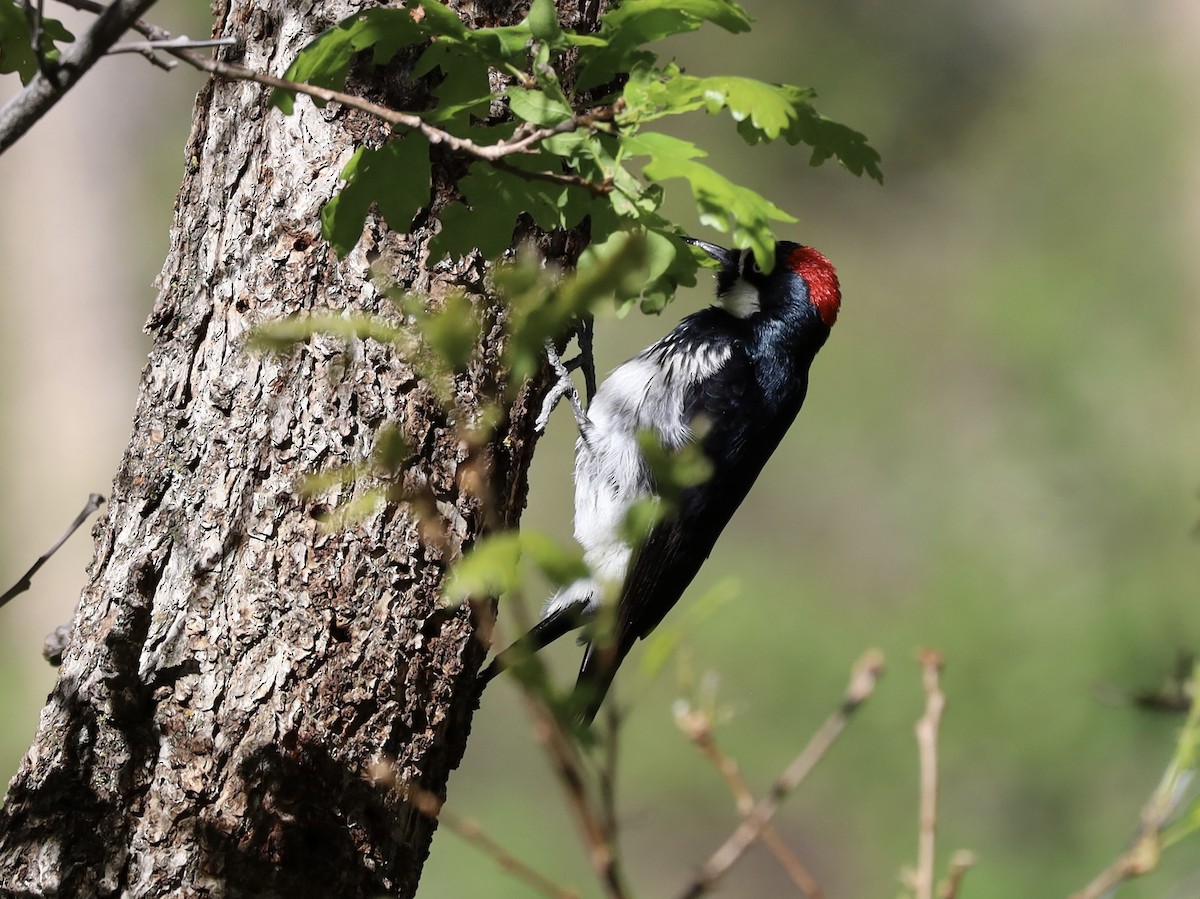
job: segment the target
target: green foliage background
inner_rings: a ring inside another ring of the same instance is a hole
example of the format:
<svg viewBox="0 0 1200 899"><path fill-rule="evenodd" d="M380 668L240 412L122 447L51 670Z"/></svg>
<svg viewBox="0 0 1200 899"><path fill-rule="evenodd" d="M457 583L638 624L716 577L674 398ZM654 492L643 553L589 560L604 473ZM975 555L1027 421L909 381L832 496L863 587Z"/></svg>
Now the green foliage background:
<svg viewBox="0 0 1200 899"><path fill-rule="evenodd" d="M786 808L778 825L834 897L895 895L897 870L914 857L916 753L910 729L922 704L914 650L930 643L946 652L942 847L975 849L981 864L967 877L967 897L1060 896L1080 887L1119 851L1169 755L1178 721L1098 702L1095 685L1153 686L1169 672L1177 650L1200 644L1197 596L1200 422L1194 397L1200 369L1196 244L1200 222L1195 132L1200 23L1183 3L1014 5L924 0L900 4L745 0L756 27L740 37L708 28L670 45L692 75L734 73L817 88L821 111L866 133L885 160L887 187L808 165L807 152L786 146L747 147L725 121L678 121L673 132L710 150L709 163L801 219L779 235L815 244L839 266L845 299L841 318L814 368L811 395L796 426L670 623L678 624L705 591L736 575L742 590L687 632L693 669L719 671L722 697L736 714L718 736L761 791L838 701L851 661L869 645L888 652L890 673L833 753ZM618 679L617 696L630 707L621 791L628 867L641 896L670 895L735 823L720 780L673 729L669 705L679 693L673 664L653 680L639 673L638 652ZM449 799L522 857L593 895L584 855L510 684L490 688ZM9 628L9 608L0 635L0 771L14 771L51 678L37 654L41 634ZM180 157L189 109L184 90L156 113L164 162L140 162L149 211L124 211L146 285L165 251L170 208ZM448 832L436 839L421 896L530 895ZM536 462L528 525L568 536L572 422L562 409ZM98 483L78 482L39 533L8 486L0 497L0 572L23 570ZM704 283L657 317L598 323L598 367L604 372L708 300ZM0 477L47 485L73 480L71 465L43 470L11 463L42 430L7 413L0 417ZM1200 864L1184 845L1155 876L1123 889L1121 897L1189 897L1200 894ZM726 895L788 895L788 885L759 849L727 881ZM1 348L11 358L32 298L12 293L13 259L0 268ZM19 409L31 374L7 361L0 368L2 409ZM692 199L668 183L666 216L694 222ZM136 346L125 359L99 358L126 373L128 410L140 361ZM569 681L578 653L568 645L552 653L557 675ZM32 168L15 171L11 153L0 161L0 180L52 176ZM151 291L130 291L134 322L148 310ZM72 605L71 589L18 600ZM66 449L69 455L104 456L90 441ZM166 77L129 60L136 81ZM110 478L120 445L101 468Z"/></svg>
<svg viewBox="0 0 1200 899"><path fill-rule="evenodd" d="M831 896L895 895L898 869L915 858L916 752L911 730L922 702L915 649L934 644L946 652L942 848L973 848L981 863L966 879L969 897L1060 896L1080 888L1120 851L1171 752L1178 721L1102 703L1097 685L1156 686L1200 635L1196 582L1200 426L1193 401L1200 365L1195 265L1184 249L1195 233L1197 162L1189 157L1191 88L1167 49L1163 22L1110 5L1037 11L933 1L898 5L746 3L757 24L736 39L711 29L674 41L672 49L693 75L725 71L816 87L822 112L863 131L883 156L887 186L808 166L805 155L789 147L745 147L715 123L680 120L680 136L712 150L712 165L800 218L779 234L819 246L840 267L844 312L814 368L810 397L796 425L690 592L690 603L735 575L742 591L688 631L692 668L721 674L721 696L736 714L719 736L761 792L836 703L858 652L879 645L891 660L889 675L834 752L788 805L781 825ZM640 895L671 895L736 822L724 785L672 726L670 704L681 693L673 664L651 680L633 657L618 680L618 695L630 708L623 759L624 844ZM511 686L502 680L486 696L463 768L451 783L451 799L519 855L568 882L587 885L586 861ZM562 410L537 461L528 523L569 535L570 415ZM440 836L427 870L423 896L530 895L522 885L485 881L493 864L450 834ZM600 323L598 369L608 370L708 299L703 283L656 319ZM1133 898L1200 894L1200 864L1185 843L1156 875L1121 892ZM768 854L758 849L726 884L727 895L794 895ZM573 678L577 648L553 649L559 677ZM687 220L689 201L668 192L667 215ZM667 623L686 617L687 599Z"/></svg>

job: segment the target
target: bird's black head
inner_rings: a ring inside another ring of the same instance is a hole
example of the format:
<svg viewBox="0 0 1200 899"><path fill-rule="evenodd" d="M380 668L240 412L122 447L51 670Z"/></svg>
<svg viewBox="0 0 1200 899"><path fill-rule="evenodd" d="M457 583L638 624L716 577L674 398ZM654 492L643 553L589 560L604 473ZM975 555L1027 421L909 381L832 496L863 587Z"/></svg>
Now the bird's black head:
<svg viewBox="0 0 1200 899"><path fill-rule="evenodd" d="M777 314L786 311L810 311L817 322L830 329L836 320L841 302L840 287L835 269L825 256L815 249L788 241L777 242L775 249L775 264L770 274L764 274L750 250L737 251L692 238L685 238L689 243L705 251L720 264L717 274L717 298L724 308L737 317L747 319L758 313Z"/></svg>

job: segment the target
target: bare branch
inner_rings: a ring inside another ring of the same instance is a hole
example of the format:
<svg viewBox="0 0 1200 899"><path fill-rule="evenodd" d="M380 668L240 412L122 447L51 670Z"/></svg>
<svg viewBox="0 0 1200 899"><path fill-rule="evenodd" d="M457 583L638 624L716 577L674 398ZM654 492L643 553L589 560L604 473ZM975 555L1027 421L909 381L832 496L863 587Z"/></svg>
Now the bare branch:
<svg viewBox="0 0 1200 899"><path fill-rule="evenodd" d="M1190 712L1179 738L1174 755L1158 785L1141 812L1141 823L1138 834L1130 847L1081 891L1073 895L1070 899L1099 899L1124 881L1145 874L1157 867L1163 849L1174 841L1169 832L1164 839L1164 832L1183 799L1200 763L1200 695L1193 686L1193 697ZM1192 684L1200 683L1200 664L1193 669Z"/></svg>
<svg viewBox="0 0 1200 899"><path fill-rule="evenodd" d="M416 115L395 110L344 92L284 79L200 55L188 50L166 48L166 52L197 68L230 80L247 81L278 89L300 93L325 102L335 102L371 115L395 127L406 127L419 132L433 145L443 145L455 152L497 164L510 156L533 153L536 145L548 137L590 127L614 117L619 110L618 104L575 114L568 120L553 126L535 129L518 137L492 145L481 145L430 125ZM610 182L596 183L571 175L549 172L534 172L506 165L499 165L510 173L532 180L541 180L581 187L596 195L608 194L613 189Z"/></svg>
<svg viewBox="0 0 1200 899"><path fill-rule="evenodd" d="M57 66L57 83L39 71L24 88L0 110L0 155L13 144L61 98L121 36L139 16L153 5L156 0L115 0L112 4L104 8L91 28L64 53Z"/></svg>
<svg viewBox="0 0 1200 899"><path fill-rule="evenodd" d="M960 850L954 854L951 860L947 878L939 888L939 899L957 899L966 872L975 865L977 860L974 854L965 850Z"/></svg>
<svg viewBox="0 0 1200 899"><path fill-rule="evenodd" d="M160 40L149 40L137 42L131 42L115 45L108 51L108 55L113 55L132 52L141 53L153 52L157 50L198 49L204 49L236 45L236 39L229 37L210 39L192 39L184 35Z"/></svg>
<svg viewBox="0 0 1200 899"><path fill-rule="evenodd" d="M574 742L541 696L521 682L522 695L534 720L534 736L548 751L582 832L592 866L610 899L626 899L628 894L615 852L615 845L609 838L602 816L595 811L594 802L588 791L584 765Z"/></svg>
<svg viewBox="0 0 1200 899"><path fill-rule="evenodd" d="M946 699L940 689L939 679L943 660L940 653L932 649L925 649L918 658L923 671L923 684L926 695L925 713L915 726L919 752L920 782L918 854L913 886L916 899L933 899L936 840L938 778L938 733Z"/></svg>
<svg viewBox="0 0 1200 899"><path fill-rule="evenodd" d="M444 145L451 151L489 162L507 172L525 179L578 187L596 196L606 195L614 189L610 181L596 182L568 173L526 170L506 163L508 157L535 153L538 143L550 137L609 122L620 112L624 101L573 114L569 119L552 126L519 128L510 139L491 145L481 145L428 124L420 116L392 109L345 92L283 79L194 52L193 46L226 46L229 38L217 39L211 42L192 41L184 37L175 38L162 28L138 19L136 11L126 22L122 29L132 28L146 37L147 41L122 45L111 52L141 52L153 58L154 51L164 52L195 68L228 80L245 81L309 96L323 102L335 102L375 117L395 127L404 127L419 131L432 145ZM60 0L66 5L86 11L107 14L110 8L91 0ZM121 0L125 3L139 2L139 11L152 5L155 0ZM100 53L108 52L119 32ZM0 153L6 147L0 129Z"/></svg>
<svg viewBox="0 0 1200 899"><path fill-rule="evenodd" d="M100 14L106 9L105 5L91 0L57 0L62 4L74 9L95 14ZM139 51L144 58L153 65L166 71L171 71L177 66L177 62L173 60L165 60L151 51ZM162 31L141 19L137 19L128 26L133 30L148 37ZM113 50L109 50L110 55Z"/></svg>
<svg viewBox="0 0 1200 899"><path fill-rule="evenodd" d="M105 502L105 497L96 493L92 493L84 507L65 531L51 547L37 559L28 571L20 578L16 584L0 596L0 608L16 596L30 588L32 578L38 571L61 547L84 522L94 512Z"/></svg>
<svg viewBox="0 0 1200 899"><path fill-rule="evenodd" d="M796 757L730 837L714 852L692 881L680 894L680 899L695 899L710 890L759 836L764 826L771 820L783 799L803 781L836 740L857 708L870 696L885 668L882 653L872 650L863 655L855 664L849 685L839 709L829 717L800 754Z"/></svg>
<svg viewBox="0 0 1200 899"><path fill-rule="evenodd" d="M754 797L743 777L737 762L718 747L713 736L712 717L707 711L688 710L676 715L676 723L688 738L713 765L725 780L735 799L738 812L745 818L753 812L755 805ZM824 895L815 879L770 823L762 828L761 839L787 873L800 892L810 899L824 899Z"/></svg>
<svg viewBox="0 0 1200 899"><path fill-rule="evenodd" d="M395 763L387 759L379 759L370 768L371 779L376 783L395 789L423 815L433 818L487 855L502 869L525 883L539 893L552 899L580 899L578 894L555 883L533 867L512 855L494 839L474 820L461 817L446 809L443 802L434 794L414 784L399 781Z"/></svg>
<svg viewBox="0 0 1200 899"><path fill-rule="evenodd" d="M616 781L618 766L622 717L615 703L608 703L606 715L606 728L602 736L604 757L598 772L601 820L605 836L609 843L615 845L617 836Z"/></svg>

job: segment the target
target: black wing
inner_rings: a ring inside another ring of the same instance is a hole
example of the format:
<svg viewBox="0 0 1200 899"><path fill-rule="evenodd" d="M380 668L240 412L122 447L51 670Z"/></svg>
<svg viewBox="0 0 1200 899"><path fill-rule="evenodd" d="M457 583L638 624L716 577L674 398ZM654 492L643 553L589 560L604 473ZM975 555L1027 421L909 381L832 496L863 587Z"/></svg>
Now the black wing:
<svg viewBox="0 0 1200 899"><path fill-rule="evenodd" d="M676 603L711 552L717 540L787 430L803 402L807 381L807 372L799 372L783 406L767 409L756 386L752 364L744 351L738 348L718 373L695 386L686 403L686 419L706 418L708 429L700 444L708 457L723 461L707 482L683 491L676 511L655 526L634 558L619 600L611 640L605 645L589 644L582 663L576 689L584 701L582 720L592 721L621 662L637 640L648 635Z"/></svg>

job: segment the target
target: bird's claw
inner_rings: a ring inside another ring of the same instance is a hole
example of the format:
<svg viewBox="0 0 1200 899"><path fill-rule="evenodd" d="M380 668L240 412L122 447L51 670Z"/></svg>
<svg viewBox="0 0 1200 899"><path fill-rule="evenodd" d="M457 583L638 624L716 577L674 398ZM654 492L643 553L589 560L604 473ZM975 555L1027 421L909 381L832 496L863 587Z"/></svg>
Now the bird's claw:
<svg viewBox="0 0 1200 899"><path fill-rule="evenodd" d="M557 382L552 386L545 399L540 413L535 422L535 428L538 433L544 432L551 414L559 402L565 397L571 405L580 433L585 435L590 426L590 422L580 399L578 391L571 377L570 371L584 363L582 356L568 362L562 360L552 342L546 341L546 356L558 378Z"/></svg>

